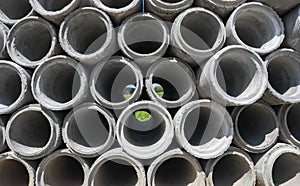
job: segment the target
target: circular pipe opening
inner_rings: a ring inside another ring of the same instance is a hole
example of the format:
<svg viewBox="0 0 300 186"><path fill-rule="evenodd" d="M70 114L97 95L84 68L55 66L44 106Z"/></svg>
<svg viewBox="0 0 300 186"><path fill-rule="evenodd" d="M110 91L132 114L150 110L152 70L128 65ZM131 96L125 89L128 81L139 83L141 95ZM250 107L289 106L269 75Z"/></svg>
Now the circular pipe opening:
<svg viewBox="0 0 300 186"><path fill-rule="evenodd" d="M29 182L30 178L29 173L26 167L20 162L16 160L12 159L4 159L0 160L0 185L7 186L12 185L16 186L23 185L27 185L31 184Z"/></svg>
<svg viewBox="0 0 300 186"><path fill-rule="evenodd" d="M287 114L286 122L288 129L290 133L296 140L300 142L300 124L299 126L300 119L300 114L299 116L300 110L300 104L294 104L289 110Z"/></svg>
<svg viewBox="0 0 300 186"><path fill-rule="evenodd" d="M65 7L71 3L72 3L73 0L58 0L60 1L54 0L34 0L37 1L45 10L50 11L57 11L61 10Z"/></svg>
<svg viewBox="0 0 300 186"><path fill-rule="evenodd" d="M1 0L0 5L0 17L4 20L8 19L15 20L21 19L30 13L32 9L31 5L30 5L28 0ZM6 22L5 20L4 22Z"/></svg>
<svg viewBox="0 0 300 186"><path fill-rule="evenodd" d="M97 0L99 1L106 6L111 8L118 9L122 8L127 6L133 2L133 0L127 0L119 1L103 0Z"/></svg>

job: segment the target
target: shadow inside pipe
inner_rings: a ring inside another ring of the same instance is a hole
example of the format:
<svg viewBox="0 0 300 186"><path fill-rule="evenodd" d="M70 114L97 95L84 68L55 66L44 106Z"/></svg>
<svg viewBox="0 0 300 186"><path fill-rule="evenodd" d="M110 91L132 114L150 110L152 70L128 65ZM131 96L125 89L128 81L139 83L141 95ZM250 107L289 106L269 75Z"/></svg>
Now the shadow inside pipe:
<svg viewBox="0 0 300 186"><path fill-rule="evenodd" d="M7 17L10 19L20 19L26 16L30 12L32 8L28 0L1 0L0 3L0 12L5 15L1 15L1 17Z"/></svg>
<svg viewBox="0 0 300 186"><path fill-rule="evenodd" d="M0 160L0 185L5 186L22 186L29 185L29 174L25 166L21 163L12 159L7 159L3 160Z"/></svg>
<svg viewBox="0 0 300 186"><path fill-rule="evenodd" d="M94 1L99 1L103 4L108 7L117 9L122 8L127 6L134 1L132 0L124 0L120 1L104 0L96 0Z"/></svg>
<svg viewBox="0 0 300 186"><path fill-rule="evenodd" d="M295 138L299 141L300 141L300 124L299 126L300 120L300 104L294 104L290 109L287 115L287 126L289 130L289 131L293 136Z"/></svg>
<svg viewBox="0 0 300 186"><path fill-rule="evenodd" d="M71 3L74 0L58 0L60 1L56 0L35 0L39 2L42 7L46 10L51 11L58 11L62 9Z"/></svg>

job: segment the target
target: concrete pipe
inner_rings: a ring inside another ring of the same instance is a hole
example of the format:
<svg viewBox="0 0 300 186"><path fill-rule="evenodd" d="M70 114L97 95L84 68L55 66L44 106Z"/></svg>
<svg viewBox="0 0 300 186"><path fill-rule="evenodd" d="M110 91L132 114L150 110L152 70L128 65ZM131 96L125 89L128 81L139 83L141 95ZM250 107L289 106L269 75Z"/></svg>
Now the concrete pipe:
<svg viewBox="0 0 300 186"><path fill-rule="evenodd" d="M170 108L174 108L179 107L185 104L192 99L196 90L196 78L192 69L187 65L180 60L175 58L167 58L158 61L151 65L148 70L145 82L147 92L150 98L155 101L158 102L166 107Z"/></svg>
<svg viewBox="0 0 300 186"><path fill-rule="evenodd" d="M112 54L116 52L115 47L115 32L111 21L107 14L101 11L96 8L90 7L85 7L76 10L69 14L64 20L60 26L59 37L61 45L67 54L81 62L88 65L94 65L104 59L111 56Z"/></svg>
<svg viewBox="0 0 300 186"><path fill-rule="evenodd" d="M151 101L141 101L132 104L125 108L119 117L116 128L117 132L117 138L120 145L128 154L139 159L143 159L144 160L153 158L159 155L165 151L169 147L173 140L174 133L171 115L169 114L168 110L159 104Z"/></svg>
<svg viewBox="0 0 300 186"><path fill-rule="evenodd" d="M276 143L277 139L279 135L279 122L276 115L275 111L271 107L266 104L262 102L258 102L253 104L241 107L235 107L231 115L234 123L234 142L237 146L246 151L252 153L261 153L267 150Z"/></svg>
<svg viewBox="0 0 300 186"><path fill-rule="evenodd" d="M267 90L263 98L267 102L273 105L277 105L285 103L296 103L300 101L300 53L297 52L291 49L279 49L266 57L265 64L267 68L268 72L268 76L269 81Z"/></svg>
<svg viewBox="0 0 300 186"><path fill-rule="evenodd" d="M30 186L34 186L35 175L35 171L33 166L29 163L15 155L13 152L6 152L8 153L0 154L0 185L3 186L21 186L25 185Z"/></svg>
<svg viewBox="0 0 300 186"><path fill-rule="evenodd" d="M163 154L153 161L148 170L147 174L148 186L159 186L180 185L190 185L205 186L205 175L197 159L189 154L184 152L179 149L174 149Z"/></svg>
<svg viewBox="0 0 300 186"><path fill-rule="evenodd" d="M300 124L299 126L300 118L299 114L300 108L300 104L298 103L296 104L290 104L281 106L280 110L279 111L278 116L280 123L280 130L281 134L280 138L284 141L300 148Z"/></svg>
<svg viewBox="0 0 300 186"><path fill-rule="evenodd" d="M36 175L36 185L41 186L51 185L64 186L87 186L87 178L89 170L89 167L85 160L78 156L65 149L59 150L51 154L42 160L37 170Z"/></svg>
<svg viewBox="0 0 300 186"><path fill-rule="evenodd" d="M235 147L231 147L228 151L218 158L209 160L206 165L205 171L207 175L207 179L206 180L207 186L233 186L231 185L240 186L255 186L256 181L256 177L254 165L249 155L243 151Z"/></svg>
<svg viewBox="0 0 300 186"><path fill-rule="evenodd" d="M262 55L269 53L275 50L280 46L284 39L284 26L280 17L276 13L273 9L260 3L250 2L251 3L246 3L236 8L229 18L226 25L227 35L227 44L235 44L242 45Z"/></svg>
<svg viewBox="0 0 300 186"><path fill-rule="evenodd" d="M290 12L286 15L283 18L285 26L285 33L286 35L284 43L286 47L292 48L297 51L300 52L300 5L299 5L296 7ZM299 2L300 4L300 1Z"/></svg>
<svg viewBox="0 0 300 186"><path fill-rule="evenodd" d="M86 103L74 108L65 118L64 123L62 130L63 139L70 151L74 152L83 157L89 158L98 156L102 154L112 146L114 142L115 136L115 120L111 113L107 110L101 107L96 104L90 103Z"/></svg>
<svg viewBox="0 0 300 186"><path fill-rule="evenodd" d="M255 1L263 3L271 7L272 8L281 16L288 12L294 7L300 4L300 0L253 0Z"/></svg>
<svg viewBox="0 0 300 186"><path fill-rule="evenodd" d="M97 159L91 167L88 178L88 185L93 186L106 186L108 185L121 186L125 185L146 186L146 180L145 171L143 165L137 160L128 155L119 148L115 149L109 151L105 153Z"/></svg>
<svg viewBox="0 0 300 186"><path fill-rule="evenodd" d="M300 182L300 151L298 148L291 146L287 144L279 143L261 157L255 166L257 177L257 186L262 186L269 185L267 186L284 185L298 185Z"/></svg>
<svg viewBox="0 0 300 186"><path fill-rule="evenodd" d="M84 100L85 100L88 93L88 79L86 69L76 61L68 57L64 56L56 56L44 61L34 72L31 85L34 97L42 106L51 110L59 111L60 110L67 110L72 108L80 104Z"/></svg>
<svg viewBox="0 0 300 186"><path fill-rule="evenodd" d="M226 36L225 26L220 18L214 13L210 11L203 8L196 7L188 9L181 13L175 20L171 30L171 52L176 56L190 63L190 65L195 66L203 65L211 56L221 49L225 42Z"/></svg>
<svg viewBox="0 0 300 186"><path fill-rule="evenodd" d="M194 0L146 0L145 3L145 7L146 11L151 12L156 15L160 17L164 20L169 22L173 22L174 20L178 15L179 14L186 9L190 8L193 4Z"/></svg>
<svg viewBox="0 0 300 186"><path fill-rule="evenodd" d="M20 21L12 27L8 35L7 49L8 53L12 60L21 65L27 67L34 68L41 64L45 60L52 56L57 54L61 51L57 36L56 29L55 27L45 20L43 18L35 16L31 16Z"/></svg>
<svg viewBox="0 0 300 186"><path fill-rule="evenodd" d="M254 52L242 46L229 46L224 48L213 56L199 73L199 94L204 98L210 98L222 104L232 106L245 105L252 104L262 97L266 89L268 80L267 79L267 71L261 58Z"/></svg>
<svg viewBox="0 0 300 186"><path fill-rule="evenodd" d="M29 0L1 0L0 5L0 22L2 22L9 25L13 25L20 20L25 17L27 17L33 14L33 10L29 2Z"/></svg>
<svg viewBox="0 0 300 186"><path fill-rule="evenodd" d="M48 20L58 25L62 22L65 17L66 16L76 9L79 5L80 6L82 0L35 0L29 0L30 3L33 9L42 16Z"/></svg>
<svg viewBox="0 0 300 186"><path fill-rule="evenodd" d="M90 0L94 6L107 13L110 17L115 25L115 26L120 25L123 20L131 15L132 15L137 12L141 12L142 4L142 0L124 0L120 1L104 0Z"/></svg>
<svg viewBox="0 0 300 186"><path fill-rule="evenodd" d="M233 123L231 118L225 107L222 106L212 101L208 100L198 100L190 102L179 109L174 118L175 133L177 141L181 147L194 156L198 158L205 159L210 159L219 156L225 152L229 147L232 141L233 137Z"/></svg>
<svg viewBox="0 0 300 186"><path fill-rule="evenodd" d="M9 61L0 60L0 80L1 78L0 85L0 113L1 115L6 114L11 114L17 109L25 104L33 101L33 100L30 87L31 77L28 72L18 65L13 62Z"/></svg>
<svg viewBox="0 0 300 186"><path fill-rule="evenodd" d="M237 7L246 2L246 0L195 0L195 5L197 6L206 8L218 14L220 17L225 18Z"/></svg>
<svg viewBox="0 0 300 186"><path fill-rule="evenodd" d="M165 54L169 44L169 31L167 26L160 18L153 15L149 13L139 13L125 19L119 29L118 36L118 43L120 48L124 55L130 58L135 60L142 69L146 69L155 61Z"/></svg>
<svg viewBox="0 0 300 186"><path fill-rule="evenodd" d="M8 147L14 152L21 157L25 159L32 160L39 159L49 154L55 150L61 143L60 129L61 123L61 119L52 112L42 108L37 104L31 104L23 107L14 113L9 120L6 127L6 136Z"/></svg>
<svg viewBox="0 0 300 186"><path fill-rule="evenodd" d="M114 56L114 57L102 62L95 67L91 75L90 82L90 90L93 97L97 102L106 107L112 109L122 109L139 99L141 95L143 87L143 76L141 71L139 67L132 61L126 58L118 56Z"/></svg>
<svg viewBox="0 0 300 186"><path fill-rule="evenodd" d="M3 117L5 116L0 116L0 153L6 150L7 149L6 140L5 130L6 122L7 124L6 118Z"/></svg>
<svg viewBox="0 0 300 186"><path fill-rule="evenodd" d="M1 23L0 24L0 59L7 59L8 57L7 51L6 49L7 37L9 30L9 28L5 25Z"/></svg>

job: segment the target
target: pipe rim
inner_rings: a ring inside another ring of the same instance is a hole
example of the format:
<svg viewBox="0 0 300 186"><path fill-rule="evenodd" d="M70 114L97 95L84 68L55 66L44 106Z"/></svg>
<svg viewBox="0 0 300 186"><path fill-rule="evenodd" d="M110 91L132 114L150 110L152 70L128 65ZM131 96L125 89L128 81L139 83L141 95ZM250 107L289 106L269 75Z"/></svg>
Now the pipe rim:
<svg viewBox="0 0 300 186"><path fill-rule="evenodd" d="M5 53L6 49L7 37L9 30L7 26L2 23L0 23L0 33L1 37L3 40L3 44L4 45L0 46L0 58L4 57L3 54L4 51Z"/></svg>
<svg viewBox="0 0 300 186"><path fill-rule="evenodd" d="M247 1L245 0L224 0L226 1L222 0L208 0L208 1L217 6L225 6L227 8L234 8L240 5L245 2Z"/></svg>
<svg viewBox="0 0 300 186"><path fill-rule="evenodd" d="M193 2L193 0L180 0L180 1L175 3L169 2L167 2L163 0L147 0L146 3L150 3L152 7L153 6L159 8L161 8L165 10L167 10L179 8L187 8L191 6Z"/></svg>
<svg viewBox="0 0 300 186"><path fill-rule="evenodd" d="M106 12L110 12L116 14L126 12L130 10L131 9L132 9L140 4L140 0L132 0L132 2L124 7L120 8L112 8L103 4L101 1L102 0L92 0L93 4L94 4L100 9L101 9Z"/></svg>
<svg viewBox="0 0 300 186"><path fill-rule="evenodd" d="M34 10L35 11L42 15L49 17L52 16L58 16L67 14L67 13L71 11L69 10L74 8L78 5L79 5L81 0L73 0L66 6L59 10L53 11L47 10L43 7L39 1L40 0L29 0L29 2Z"/></svg>
<svg viewBox="0 0 300 186"><path fill-rule="evenodd" d="M6 147L6 139L5 128L5 124L1 117L0 118L0 152L5 149L2 149Z"/></svg>

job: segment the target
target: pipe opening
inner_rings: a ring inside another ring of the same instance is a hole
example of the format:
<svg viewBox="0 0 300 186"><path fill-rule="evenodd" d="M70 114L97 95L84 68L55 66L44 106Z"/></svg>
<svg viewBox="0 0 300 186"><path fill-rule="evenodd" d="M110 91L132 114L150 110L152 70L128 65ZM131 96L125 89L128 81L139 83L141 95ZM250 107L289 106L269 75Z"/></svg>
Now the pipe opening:
<svg viewBox="0 0 300 186"><path fill-rule="evenodd" d="M298 155L291 153L284 153L278 158L277 159L274 164L272 169L272 173L273 183L276 185L296 185L300 183L300 162L299 155Z"/></svg>
<svg viewBox="0 0 300 186"><path fill-rule="evenodd" d="M80 163L75 158L68 156L64 155L64 156L57 157L50 162L49 161L47 165L45 168L44 174L44 178L43 182L47 185L65 186L69 185L70 186L80 186L83 184L84 180L84 172L82 167Z"/></svg>
<svg viewBox="0 0 300 186"><path fill-rule="evenodd" d="M219 85L223 90L225 92L230 96L235 97L246 97L245 93L247 93L246 89L247 90L253 86L257 83L256 78L254 78L256 74L257 68L255 64L244 56L238 57L239 56L231 57L233 56L228 57L226 56L220 60L218 66L217 65L216 78Z"/></svg>
<svg viewBox="0 0 300 186"><path fill-rule="evenodd" d="M52 40L52 36L50 31L48 27L45 23L43 23L36 21L32 21L21 25L16 31L14 35L15 37L14 45L15 49L13 49L19 52L19 53L31 61L36 61L40 60L46 56L49 51L51 47Z"/></svg>
<svg viewBox="0 0 300 186"><path fill-rule="evenodd" d="M117 9L122 8L128 6L131 2L132 4L133 0L124 0L120 1L104 0L98 0L102 2L102 4L103 4L108 7Z"/></svg>
<svg viewBox="0 0 300 186"><path fill-rule="evenodd" d="M104 44L107 38L107 34L108 30L107 27L106 20L98 15L97 15L90 13L84 13L86 14L79 15L72 18L69 22L68 28L67 31L67 39L69 43L76 52L83 54L91 54L99 50Z"/></svg>
<svg viewBox="0 0 300 186"><path fill-rule="evenodd" d="M99 147L105 144L109 136L109 124L105 116L96 110L89 109L83 110L83 109L74 113L68 127L67 131L69 139L71 139L75 144L80 146L81 147L76 147L80 149L87 147Z"/></svg>
<svg viewBox="0 0 300 186"><path fill-rule="evenodd" d="M218 38L222 37L222 28L218 20L211 14L207 12L201 11L193 11L195 12L191 12L184 17L181 23L180 28L181 35L183 39L189 46L194 48L198 50L208 50L213 48L217 45L219 45L218 41L217 43Z"/></svg>
<svg viewBox="0 0 300 186"><path fill-rule="evenodd" d="M183 158L172 158L163 162L158 168L155 175L155 185L165 186L174 185L188 185L194 183L197 177L197 170L195 170L194 166L187 160Z"/></svg>
<svg viewBox="0 0 300 186"><path fill-rule="evenodd" d="M29 185L29 173L25 166L22 163L12 159L3 159L5 160L0 160L0 185L7 186L14 186Z"/></svg>
<svg viewBox="0 0 300 186"><path fill-rule="evenodd" d="M124 101L128 99L135 94L136 90L135 86L139 80L136 77L134 69L127 65L122 63L117 63L112 61L104 64L101 69L97 75L97 79L95 85L96 91L106 100L112 102L120 102Z"/></svg>
<svg viewBox="0 0 300 186"><path fill-rule="evenodd" d="M251 168L245 158L239 155L232 154L228 154L220 159L216 164L214 167L213 172L213 182L215 186L226 186L239 185L243 185L246 183L253 184L252 179L252 173Z"/></svg>
<svg viewBox="0 0 300 186"><path fill-rule="evenodd" d="M300 84L300 63L294 59L287 56L279 56L270 61L270 62L267 67L269 75L269 82L273 89L280 94L284 96L291 97L291 98L295 97L296 98L300 96L300 90L299 92Z"/></svg>
<svg viewBox="0 0 300 186"><path fill-rule="evenodd" d="M23 153L34 152L38 152L45 148L45 147L49 141L51 134L51 129L50 124L48 120L41 112L37 111L27 111L20 114L14 118L11 123L9 130L9 138L12 145L15 150L20 153L25 152Z"/></svg>
<svg viewBox="0 0 300 186"><path fill-rule="evenodd" d="M74 0L37 0L44 9L48 11L58 11L62 9L71 3Z"/></svg>
<svg viewBox="0 0 300 186"><path fill-rule="evenodd" d="M162 2L173 3L178 3L184 1L182 0L161 0Z"/></svg>
<svg viewBox="0 0 300 186"><path fill-rule="evenodd" d="M100 186L115 185L113 186L136 185L138 182L138 177L135 168L126 161L119 159L116 161L112 160L108 161L101 165L96 172L94 180L94 186Z"/></svg>
<svg viewBox="0 0 300 186"><path fill-rule="evenodd" d="M40 78L40 82L38 86L40 86L41 92L46 98L50 99L50 102L53 101L61 103L65 103L70 101L76 96L79 91L81 85L80 80L80 76L76 68L70 65L62 63L59 63L54 65L50 66L44 70Z"/></svg>
<svg viewBox="0 0 300 186"><path fill-rule="evenodd" d="M0 16L6 18L7 17L9 19L20 19L24 17L29 14L32 8L28 0L1 0L0 3L0 11L3 15Z"/></svg>
<svg viewBox="0 0 300 186"><path fill-rule="evenodd" d="M166 126L165 121L160 114L156 111L155 110L141 109L142 110L137 110L132 113L124 122L124 126L123 131L125 138L128 142L136 146L140 146L143 147L152 145L159 141L162 137L165 131Z"/></svg>
<svg viewBox="0 0 300 186"><path fill-rule="evenodd" d="M299 126L300 117L299 112L300 114L300 104L294 104L290 109L288 112L287 117L287 124L286 122L289 131L296 140L300 141L300 124Z"/></svg>
<svg viewBox="0 0 300 186"><path fill-rule="evenodd" d="M249 106L242 110L242 111L239 115L238 119L237 128L238 132L242 139L243 140L248 144L252 146L259 146L270 142L268 139L274 133L276 133L277 128L276 119L270 110L261 105L257 104L254 104Z"/></svg>
<svg viewBox="0 0 300 186"><path fill-rule="evenodd" d="M0 82L0 108L4 108L9 106L15 102L19 97L22 91L22 85L21 78L14 68L6 67L2 67L4 66L0 67L0 77L1 81Z"/></svg>

